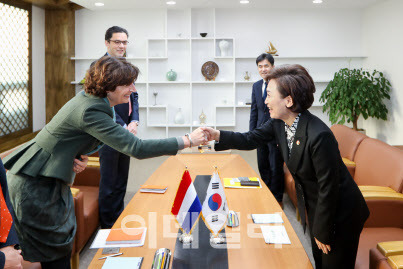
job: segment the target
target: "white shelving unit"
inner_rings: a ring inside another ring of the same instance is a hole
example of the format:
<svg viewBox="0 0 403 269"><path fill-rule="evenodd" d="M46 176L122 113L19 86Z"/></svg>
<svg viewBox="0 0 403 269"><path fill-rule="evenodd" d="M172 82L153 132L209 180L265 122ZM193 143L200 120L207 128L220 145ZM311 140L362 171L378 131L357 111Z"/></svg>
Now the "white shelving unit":
<svg viewBox="0 0 403 269"><path fill-rule="evenodd" d="M141 73L136 83L136 87L139 93L140 113L140 122L145 125L149 134L148 138L159 137L163 132L167 137L181 135L200 126L199 116L203 110L207 118L206 125L236 131L247 131L249 123L250 105L244 105L250 101L253 83L261 79L257 71L255 60L257 56L247 55L248 51L240 52L246 56L235 55L237 38L225 36L216 36L216 9L193 8L184 10L176 9L166 9L165 35L155 38L146 39L145 57L131 57L125 58L139 67ZM315 101L311 111L327 121L322 112L322 106L319 102L320 95L325 88L335 72L344 67L361 67L364 56L356 55L286 55L284 56L275 56L275 65L297 63L306 67L314 79L317 90L315 94ZM84 77L85 73L91 62L97 60L97 57L80 57L70 58L76 62L76 80L70 83L77 84ZM206 81L201 73L201 66L208 61L215 61L219 67L219 73L214 81ZM229 44L229 56L221 56L218 43L222 40L226 40ZM185 120L185 124L175 124L174 118L180 107ZM167 81L166 74L172 68L177 74L177 81ZM250 81L244 81L245 71L249 71ZM153 105L155 101L153 92L157 92L157 105ZM201 37L199 33L207 33L206 37Z"/></svg>

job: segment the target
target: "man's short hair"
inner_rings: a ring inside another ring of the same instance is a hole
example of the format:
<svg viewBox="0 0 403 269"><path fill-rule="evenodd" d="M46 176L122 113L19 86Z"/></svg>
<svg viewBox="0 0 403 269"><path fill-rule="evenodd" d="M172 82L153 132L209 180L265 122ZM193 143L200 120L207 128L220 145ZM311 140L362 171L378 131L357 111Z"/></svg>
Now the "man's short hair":
<svg viewBox="0 0 403 269"><path fill-rule="evenodd" d="M113 26L108 29L107 30L105 34L105 40L108 41L111 39L113 34L116 33L124 33L129 37L128 31L125 29L121 27L117 26Z"/></svg>
<svg viewBox="0 0 403 269"><path fill-rule="evenodd" d="M256 58L256 65L258 65L258 63L265 60L265 59L269 61L272 66L274 66L274 59L272 55L267 53L264 53L260 55Z"/></svg>

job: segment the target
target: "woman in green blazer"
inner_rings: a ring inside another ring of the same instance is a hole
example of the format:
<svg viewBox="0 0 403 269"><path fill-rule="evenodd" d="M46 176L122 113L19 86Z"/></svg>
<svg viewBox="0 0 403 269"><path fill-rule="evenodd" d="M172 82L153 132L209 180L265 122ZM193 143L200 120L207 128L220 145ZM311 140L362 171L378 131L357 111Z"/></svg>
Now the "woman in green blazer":
<svg viewBox="0 0 403 269"><path fill-rule="evenodd" d="M76 229L73 200L69 186L73 184L75 174L73 170L75 159L83 155L87 155L100 148L101 144L106 144L123 153L139 159L167 155L176 155L178 150L194 145L203 144L207 141L205 135L201 129L197 129L192 133L182 137L163 139L141 140L114 122L114 105L128 102L131 93L135 91L134 82L137 78L139 69L123 59L108 57L103 57L94 65L90 69L86 76L85 91L79 93L62 107L49 123L44 127L36 137L19 148L4 160L5 167L9 170L8 177L10 196L15 212L15 226L19 237L24 259L33 262L41 262L43 268L70 268L70 257ZM81 171L76 166L75 171Z"/></svg>

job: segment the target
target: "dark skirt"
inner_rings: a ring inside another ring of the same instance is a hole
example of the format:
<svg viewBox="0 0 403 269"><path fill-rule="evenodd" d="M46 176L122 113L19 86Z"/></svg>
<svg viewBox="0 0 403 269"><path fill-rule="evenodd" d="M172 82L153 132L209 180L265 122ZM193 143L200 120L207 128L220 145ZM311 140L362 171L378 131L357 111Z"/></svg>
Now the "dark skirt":
<svg viewBox="0 0 403 269"><path fill-rule="evenodd" d="M14 221L24 259L33 262L44 262L53 261L66 256L72 251L73 242L76 231L76 222L74 210L74 203L70 188L67 184L60 180L52 178L42 177L32 177L21 174L14 175L8 172L7 176L10 199L15 212L15 217Z"/></svg>

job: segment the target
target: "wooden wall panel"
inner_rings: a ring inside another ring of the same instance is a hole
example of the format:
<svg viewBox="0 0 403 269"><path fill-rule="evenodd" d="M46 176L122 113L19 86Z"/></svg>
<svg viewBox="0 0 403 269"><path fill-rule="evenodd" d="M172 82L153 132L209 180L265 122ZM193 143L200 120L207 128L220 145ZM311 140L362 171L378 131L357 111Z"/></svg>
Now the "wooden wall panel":
<svg viewBox="0 0 403 269"><path fill-rule="evenodd" d="M45 14L45 77L46 99L46 122L49 122L62 106L75 95L75 87L70 82L74 80L75 74L75 67L74 62L69 59L75 54L75 12L73 8L65 10L46 9Z"/></svg>

